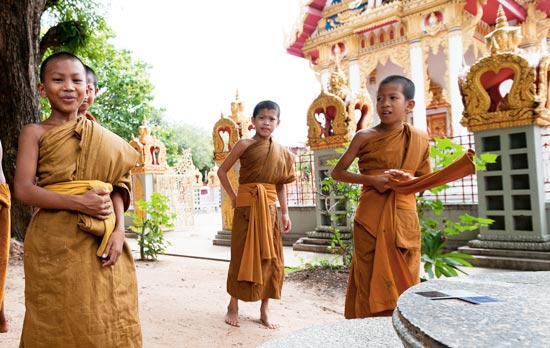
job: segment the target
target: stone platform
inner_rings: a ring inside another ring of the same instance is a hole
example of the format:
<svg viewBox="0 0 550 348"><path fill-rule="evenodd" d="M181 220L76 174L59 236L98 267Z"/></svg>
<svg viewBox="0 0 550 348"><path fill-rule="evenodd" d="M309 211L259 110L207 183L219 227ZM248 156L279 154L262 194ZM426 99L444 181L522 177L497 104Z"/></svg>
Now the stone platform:
<svg viewBox="0 0 550 348"><path fill-rule="evenodd" d="M427 347L431 348L446 347L548 347L550 340L550 297L547 292L550 287L550 272L542 271L540 272L509 272L485 274L463 277L432 280L414 286L401 295L393 315L393 324L405 347ZM497 299L497 302L474 304L457 299L444 299L432 300L416 293L425 291L464 291Z"/></svg>

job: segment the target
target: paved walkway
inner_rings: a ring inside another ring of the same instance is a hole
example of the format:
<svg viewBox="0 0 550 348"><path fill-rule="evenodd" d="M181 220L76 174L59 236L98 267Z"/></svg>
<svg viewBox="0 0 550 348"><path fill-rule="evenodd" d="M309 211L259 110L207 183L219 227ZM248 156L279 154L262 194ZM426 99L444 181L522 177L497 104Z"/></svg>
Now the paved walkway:
<svg viewBox="0 0 550 348"><path fill-rule="evenodd" d="M229 262L230 256L230 247L213 245L213 240L216 234L221 228L221 213L203 213L195 215L195 225L190 227L179 228L166 232L165 237L173 244L167 249L166 254L177 256L207 259L225 262ZM295 348L304 347L304 339L312 335L319 336L319 332L325 332L334 327L346 327L348 333L363 332L367 326L370 334L368 341L369 347L398 347L402 346L392 326L391 317L374 320L343 320L335 324L315 326L274 340L270 340L261 345L262 348ZM284 247L285 267L299 267L308 262L317 264L322 260L330 260L330 262L340 262L338 256L324 253L318 253L299 251L295 251L290 247ZM466 272L471 275L481 273L500 272L504 270L477 268L467 268ZM333 347L342 345L327 341L323 343L317 342L312 347ZM365 343L365 337L354 341L356 345L350 345L348 341L345 346L354 347L363 347ZM139 249L136 239L128 239L132 250L137 253ZM357 338L350 335L351 340ZM361 330L357 331L359 326Z"/></svg>
<svg viewBox="0 0 550 348"><path fill-rule="evenodd" d="M165 238L173 244L166 250L166 254L180 256L210 259L229 262L230 256L230 248L226 246L221 246L213 245L213 240L217 232L222 229L221 217L221 213L202 213L195 215L195 225L190 227L184 227L175 229L165 233ZM284 247L285 267L294 267L303 266L306 262L315 263L319 263L320 260L325 259L335 262L339 262L339 256L323 253L318 253L299 251L295 251L290 247ZM136 253L139 249L136 239L129 239L130 246Z"/></svg>

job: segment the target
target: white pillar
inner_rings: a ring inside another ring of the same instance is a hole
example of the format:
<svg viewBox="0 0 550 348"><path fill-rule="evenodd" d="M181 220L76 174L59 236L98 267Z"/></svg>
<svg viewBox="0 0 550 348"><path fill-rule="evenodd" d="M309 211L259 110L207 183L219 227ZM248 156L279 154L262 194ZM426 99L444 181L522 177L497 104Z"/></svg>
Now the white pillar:
<svg viewBox="0 0 550 348"><path fill-rule="evenodd" d="M425 84L424 75L425 69L422 48L420 44L420 39L415 39L410 42L410 63L411 79L415 85L415 106L413 112L413 126L419 129L427 130L426 107L425 92Z"/></svg>
<svg viewBox="0 0 550 348"><path fill-rule="evenodd" d="M450 86L448 86L449 90L451 114L451 125L453 133L453 136L463 135L468 133L467 129L460 125L460 122L464 108L459 88L458 81L459 74L462 66L464 52L463 51L462 33L460 27L454 27L449 29L448 42L449 49L448 51L449 55L448 60L449 82Z"/></svg>
<svg viewBox="0 0 550 348"><path fill-rule="evenodd" d="M357 59L350 59L349 70L349 87L352 92L357 92L361 87L361 75L359 63Z"/></svg>

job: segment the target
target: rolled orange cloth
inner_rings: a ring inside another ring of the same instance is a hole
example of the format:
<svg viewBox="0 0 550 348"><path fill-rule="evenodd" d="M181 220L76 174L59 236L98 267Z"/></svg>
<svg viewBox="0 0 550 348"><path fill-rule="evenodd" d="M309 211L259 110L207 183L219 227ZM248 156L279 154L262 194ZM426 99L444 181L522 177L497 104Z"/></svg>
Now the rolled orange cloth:
<svg viewBox="0 0 550 348"><path fill-rule="evenodd" d="M106 220L100 220L84 214L79 213L79 221L78 226L81 230L103 238L96 254L100 258L104 252L108 241L116 225L116 217L113 211ZM112 192L113 188L111 184L96 180L76 180L72 181L62 182L45 186L44 188L51 191L63 194L83 194L94 188L102 188Z"/></svg>
<svg viewBox="0 0 550 348"><path fill-rule="evenodd" d="M5 287L7 275L7 270L9 258L10 238L11 222L10 218L11 196L8 184L4 183L0 183L0 308L2 307L5 294Z"/></svg>

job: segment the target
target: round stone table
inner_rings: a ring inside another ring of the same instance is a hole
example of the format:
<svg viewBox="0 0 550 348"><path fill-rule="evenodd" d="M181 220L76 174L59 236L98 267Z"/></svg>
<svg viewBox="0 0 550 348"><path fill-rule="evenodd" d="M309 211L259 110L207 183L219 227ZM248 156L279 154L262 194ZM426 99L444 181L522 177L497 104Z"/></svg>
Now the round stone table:
<svg viewBox="0 0 550 348"><path fill-rule="evenodd" d="M405 347L428 347L432 348L443 347L488 347L492 348L513 347L550 347L550 272L510 272L483 274L466 277L447 278L427 281L410 288L400 296L392 319L394 327ZM467 292L496 299L497 302L473 304L457 299L431 299L416 293L429 291L448 292Z"/></svg>

